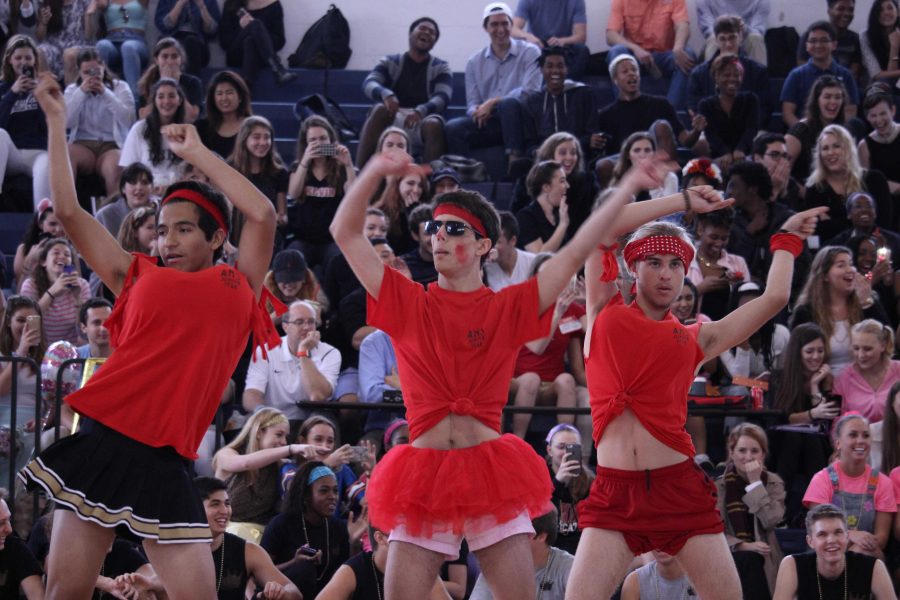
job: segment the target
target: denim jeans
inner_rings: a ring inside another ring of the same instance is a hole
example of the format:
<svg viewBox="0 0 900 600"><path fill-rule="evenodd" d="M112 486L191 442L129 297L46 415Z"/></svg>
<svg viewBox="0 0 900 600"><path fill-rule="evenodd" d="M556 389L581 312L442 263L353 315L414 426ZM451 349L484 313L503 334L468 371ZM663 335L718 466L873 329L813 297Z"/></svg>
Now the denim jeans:
<svg viewBox="0 0 900 600"><path fill-rule="evenodd" d="M500 100L495 109L483 127L479 128L474 119L468 116L455 118L448 122L445 128L448 153L453 154L468 156L470 150L480 148L499 145L503 145L507 154L514 154L521 155L524 151L524 145L521 104L514 98L507 96Z"/></svg>
<svg viewBox="0 0 900 600"><path fill-rule="evenodd" d="M686 96L688 77L676 64L673 50L664 52L651 52L652 58L664 76L669 78L669 89L666 100L677 110L684 110L686 106ZM609 49L607 57L607 64L611 63L615 58L623 54L634 54L625 45L616 45ZM685 48L687 53L696 60L696 55L691 48ZM642 73L647 74L646 69L642 68Z"/></svg>
<svg viewBox="0 0 900 600"><path fill-rule="evenodd" d="M110 32L106 38L97 41L96 47L105 64L113 71L121 74L123 78L129 86L135 99L138 97L137 83L149 61L149 54L146 40L143 34L134 30L124 30L118 29Z"/></svg>

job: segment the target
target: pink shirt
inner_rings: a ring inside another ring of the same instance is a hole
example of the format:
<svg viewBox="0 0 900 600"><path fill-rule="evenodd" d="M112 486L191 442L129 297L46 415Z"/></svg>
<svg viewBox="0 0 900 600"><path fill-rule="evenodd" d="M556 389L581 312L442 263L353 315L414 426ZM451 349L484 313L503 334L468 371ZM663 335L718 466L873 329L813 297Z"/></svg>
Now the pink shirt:
<svg viewBox="0 0 900 600"><path fill-rule="evenodd" d="M884 414L884 410L888 394L893 384L900 380L900 361L891 361L881 384L877 390L873 390L870 385L853 366L844 369L835 380L832 393L843 396L842 409L842 414L852 411L856 411L866 417L871 423L882 421Z"/></svg>
<svg viewBox="0 0 900 600"><path fill-rule="evenodd" d="M620 32L630 41L651 52L673 51L675 39L675 24L689 21L685 0L612 0L607 30Z"/></svg>
<svg viewBox="0 0 900 600"><path fill-rule="evenodd" d="M895 497L895 499L900 498L900 466L893 469L890 473L889 477L892 483Z"/></svg>
<svg viewBox="0 0 900 600"><path fill-rule="evenodd" d="M832 503L833 487L826 468L821 470L814 475L803 498L803 503L808 509L811 504ZM880 512L893 513L897 512L897 503L895 499L893 479L879 472L875 496L875 511ZM871 472L871 467L867 465L864 473L857 477L851 477L843 473L839 462L835 462L834 466L838 474L839 488L842 492L857 494L866 494L868 482Z"/></svg>
<svg viewBox="0 0 900 600"><path fill-rule="evenodd" d="M90 298L90 290L88 282L80 276L77 280L78 289L68 289L56 295L47 310L43 311L42 324L47 343L51 344L57 341L64 340L77 345L83 342L78 320L80 305ZM22 295L38 301L40 297L34 278L29 277L23 283L21 290Z"/></svg>
<svg viewBox="0 0 900 600"><path fill-rule="evenodd" d="M748 266L745 259L741 255L730 254L722 249L720 257L716 262L716 265L721 266L736 274L741 274L741 277L744 282L749 282L751 279ZM687 276L695 285L699 285L704 279L699 262L698 262L696 256L690 265Z"/></svg>

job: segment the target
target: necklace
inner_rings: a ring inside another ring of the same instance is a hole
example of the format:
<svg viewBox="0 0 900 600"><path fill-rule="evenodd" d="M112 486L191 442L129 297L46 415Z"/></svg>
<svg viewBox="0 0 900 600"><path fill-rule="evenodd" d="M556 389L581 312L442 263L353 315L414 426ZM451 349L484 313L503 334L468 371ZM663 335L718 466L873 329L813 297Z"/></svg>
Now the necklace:
<svg viewBox="0 0 900 600"><path fill-rule="evenodd" d="M324 518L326 538L325 561L322 573L317 576L316 580L321 581L327 571L330 559L330 538L328 518ZM301 522L307 547L310 545L310 539L308 533L304 515L301 511L300 515L301 517Z"/></svg>
<svg viewBox="0 0 900 600"><path fill-rule="evenodd" d="M382 589L382 585L379 581L378 574L374 561L374 552L372 552L369 557L369 561L372 569L378 600L383 600Z"/></svg>
<svg viewBox="0 0 900 600"><path fill-rule="evenodd" d="M541 583L538 589L539 590L537 600L541 600L543 593L544 589L550 589L549 575L550 569L553 559L553 554L552 549L548 549L548 558L544 568L544 572Z"/></svg>
<svg viewBox="0 0 900 600"><path fill-rule="evenodd" d="M660 577L657 564L653 572L655 588L656 598L658 600L662 600L662 598L659 587L659 581ZM688 599L688 586L684 586L682 593L682 599Z"/></svg>
<svg viewBox="0 0 900 600"><path fill-rule="evenodd" d="M721 267L715 262L711 261L707 259L703 256L697 252L697 258L701 265L709 269L720 269Z"/></svg>
<svg viewBox="0 0 900 600"><path fill-rule="evenodd" d="M219 570L217 580L216 591L219 592L223 578L224 568L225 542L225 537L223 533L222 543L219 549L221 552L219 564Z"/></svg>
<svg viewBox="0 0 900 600"><path fill-rule="evenodd" d="M844 586L843 599L847 600L848 596L847 566L846 562L843 573L843 580ZM823 600L823 596L822 592L821 583L818 567L816 563L816 574L818 594L820 600Z"/></svg>

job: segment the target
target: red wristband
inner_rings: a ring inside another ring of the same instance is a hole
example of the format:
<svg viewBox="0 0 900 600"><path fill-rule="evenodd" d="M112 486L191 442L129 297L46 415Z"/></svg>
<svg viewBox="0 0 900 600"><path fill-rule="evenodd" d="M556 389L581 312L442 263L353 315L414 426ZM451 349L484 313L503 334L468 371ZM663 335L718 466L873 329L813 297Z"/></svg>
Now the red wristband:
<svg viewBox="0 0 900 600"><path fill-rule="evenodd" d="M802 251L803 247L803 241L800 237L793 233L788 232L786 233L777 233L771 236L770 241L770 249L773 253L778 250L785 250L791 253L796 259Z"/></svg>
<svg viewBox="0 0 900 600"><path fill-rule="evenodd" d="M600 278L600 282L610 282L614 281L618 275L618 263L616 257L616 250L619 244L615 243L610 246L607 246L602 244L598 245L598 249L603 253L602 258L602 262L603 272Z"/></svg>

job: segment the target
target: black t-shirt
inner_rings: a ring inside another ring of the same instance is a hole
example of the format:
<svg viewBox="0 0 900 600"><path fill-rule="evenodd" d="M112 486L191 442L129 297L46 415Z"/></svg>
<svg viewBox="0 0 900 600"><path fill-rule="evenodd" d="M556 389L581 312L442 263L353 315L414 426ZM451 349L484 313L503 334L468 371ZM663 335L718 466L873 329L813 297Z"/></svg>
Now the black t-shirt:
<svg viewBox="0 0 900 600"><path fill-rule="evenodd" d="M195 125L201 140L207 148L218 154L223 160L228 158L232 152L236 141L237 135L226 137L220 135L217 131L213 129L207 118L203 118L196 121Z"/></svg>
<svg viewBox="0 0 900 600"><path fill-rule="evenodd" d="M622 144L629 135L635 132L648 130L655 121L662 119L668 121L672 128L676 138L684 129L672 105L665 98L643 94L636 99L629 101L617 100L599 111L598 120L598 130L612 136L606 146L607 154L613 154L619 152Z"/></svg>
<svg viewBox="0 0 900 600"><path fill-rule="evenodd" d="M829 206L828 220L819 221L816 231L823 242L827 242L852 226L846 211L846 197L837 193L827 182L811 187L807 187L804 197L800 204L801 210L822 206ZM876 206L877 224L888 229L897 229L897 224L893 204L887 180L878 170L869 169L864 171L862 183L863 189L869 193L875 201Z"/></svg>
<svg viewBox="0 0 900 600"><path fill-rule="evenodd" d="M332 307L337 307L341 300L355 290L361 288L361 284L351 268L347 260L341 253L331 258L326 266L324 279L322 284L323 290L328 298Z"/></svg>
<svg viewBox="0 0 900 600"><path fill-rule="evenodd" d="M0 598L8 598L15 599L19 597L19 587L23 580L34 575L41 576L42 571L37 560L22 540L14 535L10 535L6 539L4 547L0 552Z"/></svg>
<svg viewBox="0 0 900 600"><path fill-rule="evenodd" d="M381 600L384 596L384 574L374 567L372 552L360 552L344 563L353 571L356 581L356 586L354 591L350 598L352 600Z"/></svg>
<svg viewBox="0 0 900 600"><path fill-rule="evenodd" d="M428 84L427 75L430 59L419 63L411 59L407 53L404 57L402 69L392 87L400 106L406 108L412 108L428 102Z"/></svg>
<svg viewBox="0 0 900 600"><path fill-rule="evenodd" d="M212 553L217 582L219 584L217 596L218 600L244 600L248 578L245 553L245 540L233 534L225 533L223 543L217 550Z"/></svg>
<svg viewBox="0 0 900 600"><path fill-rule="evenodd" d="M249 175L248 179L252 183L271 201L273 205L277 206L277 197L280 192L286 194L288 189L289 175L288 171L283 168L278 170L272 175L262 173Z"/></svg>
<svg viewBox="0 0 900 600"><path fill-rule="evenodd" d="M438 275L433 260L429 261L425 260L420 256L418 247L404 254L401 257L406 263L415 282L425 285L438 280Z"/></svg>
<svg viewBox="0 0 900 600"><path fill-rule="evenodd" d="M343 197L343 191L329 184L327 179L323 180L318 179L310 168L307 172L303 199L295 200L295 206L288 212L289 220L289 227L301 241L314 244L327 244L333 242L329 229L338 207ZM291 168L292 173L296 167L296 162Z"/></svg>
<svg viewBox="0 0 900 600"><path fill-rule="evenodd" d="M554 488L551 501L558 511L558 529L557 538L553 546L574 554L577 548L582 532L579 526L575 502L571 494L568 484L558 481L551 470L550 475Z"/></svg>
<svg viewBox="0 0 900 600"><path fill-rule="evenodd" d="M793 555L796 564L798 585L797 590L797 598L804 599L820 598L822 600L842 600L846 598L871 598L871 589L872 579L876 558L847 551L846 556L846 590L844 573L840 575L835 579L831 580L821 576L817 577L816 556L814 552Z"/></svg>
<svg viewBox="0 0 900 600"><path fill-rule="evenodd" d="M518 247L524 249L527 245L536 240L545 242L550 239L556 229L556 225L550 222L546 217L542 208L537 201L533 201L515 215L519 225ZM558 220L558 209L554 209L554 214Z"/></svg>

